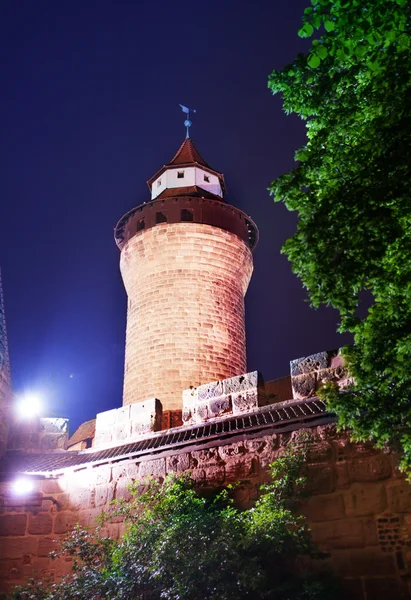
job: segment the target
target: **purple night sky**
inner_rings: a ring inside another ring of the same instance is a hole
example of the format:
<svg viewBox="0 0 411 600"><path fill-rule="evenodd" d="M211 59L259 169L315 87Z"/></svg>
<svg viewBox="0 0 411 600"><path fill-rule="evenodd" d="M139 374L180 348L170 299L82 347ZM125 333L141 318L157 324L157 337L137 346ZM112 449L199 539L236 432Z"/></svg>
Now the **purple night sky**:
<svg viewBox="0 0 411 600"><path fill-rule="evenodd" d="M14 392L37 388L47 396L47 416L69 416L72 430L95 413L121 406L126 307L126 298L118 267L119 253L113 239L113 227L124 212L150 198L145 181L176 153L185 133L179 102L196 109L191 135L202 156L216 169L224 173L228 189L227 200L252 216L260 230L260 241L254 254L255 270L246 299L248 370L260 370L267 381L288 373L290 359L341 346L346 339L336 333L337 313L330 309L310 310L305 292L279 249L296 228L296 217L270 199L267 188L273 178L293 168L293 153L305 140L304 125L297 117L284 115L280 97L273 97L267 88L268 73L289 63L308 44L296 36L307 0L239 2L225 0L183 4L163 1L111 0L41 0L2 3L1 12L2 95L0 101L2 114L0 216L0 264L2 270Z"/></svg>

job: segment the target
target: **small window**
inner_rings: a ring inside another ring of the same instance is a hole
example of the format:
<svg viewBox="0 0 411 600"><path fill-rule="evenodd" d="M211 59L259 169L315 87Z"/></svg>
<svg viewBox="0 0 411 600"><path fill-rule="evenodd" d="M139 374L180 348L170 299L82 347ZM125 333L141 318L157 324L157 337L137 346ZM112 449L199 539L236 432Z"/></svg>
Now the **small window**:
<svg viewBox="0 0 411 600"><path fill-rule="evenodd" d="M144 218L137 221L137 232L142 230L145 229L145 223Z"/></svg>
<svg viewBox="0 0 411 600"><path fill-rule="evenodd" d="M164 213L160 212L156 212L156 224L162 223L166 223L167 221L167 217Z"/></svg>
<svg viewBox="0 0 411 600"><path fill-rule="evenodd" d="M193 220L193 212L187 209L182 209L181 212L181 221L190 222L194 221Z"/></svg>
<svg viewBox="0 0 411 600"><path fill-rule="evenodd" d="M184 171L178 171L177 174L177 178L181 179L184 178Z"/></svg>
<svg viewBox="0 0 411 600"><path fill-rule="evenodd" d="M210 182L210 177L208 175L204 175L204 181L208 183Z"/></svg>
<svg viewBox="0 0 411 600"><path fill-rule="evenodd" d="M160 178L157 182L157 187L160 187L161 185L161 180Z"/></svg>

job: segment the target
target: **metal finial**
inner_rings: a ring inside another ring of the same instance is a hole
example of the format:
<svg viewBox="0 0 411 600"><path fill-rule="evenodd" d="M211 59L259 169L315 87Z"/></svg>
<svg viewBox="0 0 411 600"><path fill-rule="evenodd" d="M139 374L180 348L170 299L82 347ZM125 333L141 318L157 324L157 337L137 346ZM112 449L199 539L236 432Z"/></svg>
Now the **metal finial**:
<svg viewBox="0 0 411 600"><path fill-rule="evenodd" d="M187 118L184 122L184 124L186 128L186 139L190 138L189 129L191 127L192 123L190 119L190 110L192 113L196 113L196 110L192 109L189 108L180 104L179 105L184 113L187 114Z"/></svg>

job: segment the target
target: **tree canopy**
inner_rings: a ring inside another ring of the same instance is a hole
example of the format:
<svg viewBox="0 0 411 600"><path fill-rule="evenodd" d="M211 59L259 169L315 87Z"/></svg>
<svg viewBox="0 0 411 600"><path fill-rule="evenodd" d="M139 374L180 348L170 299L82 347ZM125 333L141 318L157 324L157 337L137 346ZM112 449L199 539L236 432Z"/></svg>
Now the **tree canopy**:
<svg viewBox="0 0 411 600"><path fill-rule="evenodd" d="M294 514L306 481L302 471L306 455L303 449L290 447L271 466L272 483L262 486L260 498L252 509L242 511L235 507L228 488L207 498L197 492L190 477L168 477L163 484L154 481L146 482L144 490L134 486L132 500L120 501L103 517L99 531L78 527L70 534L57 554L75 558L72 573L57 583L34 579L27 585L16 589L9 600L100 600L104 598L130 600L291 600L325 600L332 591L333 582L322 575L310 576L300 557L317 557L303 517ZM125 521L127 531L119 541L104 537L104 525L112 519Z"/></svg>
<svg viewBox="0 0 411 600"><path fill-rule="evenodd" d="M351 428L356 439L372 439L380 445L387 443L399 444L404 454L403 468L411 468L410 418L411 414L411 200L411 76L410 3L405 0L313 0L304 12L300 36L313 39L308 53L299 55L292 64L271 74L268 84L272 91L282 95L285 112L295 113L306 121L307 143L295 153L297 168L273 181L270 190L276 201L283 201L289 210L297 211L299 219L296 234L287 241L283 249L306 288L312 305L330 304L340 312L340 331L353 333L354 344L344 349L344 356L355 383L342 395L329 385L321 393L328 398L330 408L338 413L340 425ZM358 308L365 295L369 309L364 317Z"/></svg>

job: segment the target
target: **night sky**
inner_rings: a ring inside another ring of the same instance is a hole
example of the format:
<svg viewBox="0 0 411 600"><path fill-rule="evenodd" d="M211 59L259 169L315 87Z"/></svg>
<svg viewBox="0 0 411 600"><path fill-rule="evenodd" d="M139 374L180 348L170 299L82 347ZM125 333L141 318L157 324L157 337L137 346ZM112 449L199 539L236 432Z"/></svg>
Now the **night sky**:
<svg viewBox="0 0 411 600"><path fill-rule="evenodd" d="M252 216L260 230L260 241L254 253L255 270L246 299L248 370L260 370L267 381L289 373L289 360L341 345L345 340L336 333L337 313L331 309L311 310L301 285L279 249L296 228L296 216L271 200L266 188L275 177L293 168L294 151L305 142L304 124L296 117L284 115L280 97L273 97L267 86L268 73L287 64L308 45L296 35L307 0L263 0L245 3L223 0L183 3L129 0L21 0L1 3L1 93L0 263L3 279L14 391L39 390L45 395L47 416L69 416L72 430L95 413L121 406L126 310L126 297L119 271L119 252L113 240L113 227L124 212L150 198L145 181L172 157L185 137L180 102L198 110L193 119L192 137L204 159L225 175L228 191L227 200Z"/></svg>

